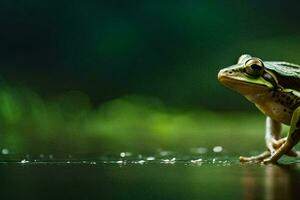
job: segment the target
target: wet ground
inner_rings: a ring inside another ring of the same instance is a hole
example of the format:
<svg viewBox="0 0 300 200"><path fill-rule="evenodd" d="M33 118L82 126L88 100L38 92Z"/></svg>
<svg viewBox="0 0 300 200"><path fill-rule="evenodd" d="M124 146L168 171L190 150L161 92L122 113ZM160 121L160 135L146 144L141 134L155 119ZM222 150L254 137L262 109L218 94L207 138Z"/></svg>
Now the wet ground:
<svg viewBox="0 0 300 200"><path fill-rule="evenodd" d="M284 159L280 165L240 164L237 160L238 156L233 155L229 157L224 154L217 154L221 149L216 148L216 153L210 155L202 154L177 154L164 151L150 155L140 155L127 152L122 152L118 155L103 156L86 159L80 159L75 156L70 156L66 159L57 159L52 155L40 155L38 159L31 158L27 155L24 159L16 158L3 158L0 164L1 184L0 182L1 195L5 199L144 199L166 200L171 199L243 199L247 200L258 199L299 199L300 171L300 162L294 159Z"/></svg>

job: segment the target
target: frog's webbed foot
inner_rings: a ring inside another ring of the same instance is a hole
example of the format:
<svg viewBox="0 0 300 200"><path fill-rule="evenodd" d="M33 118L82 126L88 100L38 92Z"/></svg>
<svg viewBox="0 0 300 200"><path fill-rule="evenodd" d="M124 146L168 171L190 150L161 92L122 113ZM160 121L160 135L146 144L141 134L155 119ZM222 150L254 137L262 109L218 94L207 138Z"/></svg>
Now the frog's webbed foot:
<svg viewBox="0 0 300 200"><path fill-rule="evenodd" d="M265 164L272 163L276 163L277 160L272 159L272 155L270 151L268 150L267 150L262 153L258 155L249 157L240 156L239 160L244 163L247 162L251 162L255 163L262 162ZM285 154L288 156L293 157L300 157L300 151L296 151L292 150ZM278 146L279 149L282 146ZM283 142L282 145L284 144ZM275 152L276 154L276 151Z"/></svg>
<svg viewBox="0 0 300 200"><path fill-rule="evenodd" d="M282 138L278 140L276 140L272 138L268 139L270 140L267 140L267 150L262 153L258 155L249 157L245 157L241 156L239 160L241 161L239 162L261 162L266 161L271 158L271 156L275 154L278 149L287 141L287 138ZM293 151L291 151L286 154L289 156L297 156L297 153ZM300 153L299 154L300 156Z"/></svg>

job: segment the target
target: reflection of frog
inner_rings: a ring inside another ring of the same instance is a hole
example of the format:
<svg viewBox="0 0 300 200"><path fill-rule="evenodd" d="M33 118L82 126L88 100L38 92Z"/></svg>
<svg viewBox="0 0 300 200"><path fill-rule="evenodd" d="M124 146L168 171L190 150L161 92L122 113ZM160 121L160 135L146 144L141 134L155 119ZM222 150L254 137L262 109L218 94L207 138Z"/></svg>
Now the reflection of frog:
<svg viewBox="0 0 300 200"><path fill-rule="evenodd" d="M240 93L256 105L258 109L264 113L267 117L266 122L266 133L265 138L268 151L258 156L252 157L241 157L240 161L263 161L264 163L275 162L285 154L297 156L297 153L291 150L298 142L300 138L300 66L285 62L264 62L258 58L252 57L249 55L242 55L239 59L237 64L220 70L218 78L224 85ZM281 123L290 125L288 136L285 138L279 139L279 137L281 130Z"/></svg>
<svg viewBox="0 0 300 200"><path fill-rule="evenodd" d="M274 200L280 200L284 199L285 200L298 199L298 187L297 182L299 179L297 168L299 168L294 164L289 165L283 165L285 166L277 165L269 165L263 168L243 168L243 173L241 181L243 200L267 199Z"/></svg>

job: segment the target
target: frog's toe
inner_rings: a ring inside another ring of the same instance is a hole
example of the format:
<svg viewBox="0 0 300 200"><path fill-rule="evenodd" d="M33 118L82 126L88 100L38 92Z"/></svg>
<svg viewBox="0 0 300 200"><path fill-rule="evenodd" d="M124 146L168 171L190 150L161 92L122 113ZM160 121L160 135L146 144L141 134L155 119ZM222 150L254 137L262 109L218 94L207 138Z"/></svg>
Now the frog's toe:
<svg viewBox="0 0 300 200"><path fill-rule="evenodd" d="M251 159L251 157L247 157L241 156L239 158L240 162L249 162Z"/></svg>
<svg viewBox="0 0 300 200"><path fill-rule="evenodd" d="M243 163L248 162L257 162L258 160L252 157L248 157L240 156L239 159L239 161Z"/></svg>
<svg viewBox="0 0 300 200"><path fill-rule="evenodd" d="M240 156L239 159L240 162L260 162L264 159L259 157L254 156L248 157Z"/></svg>
<svg viewBox="0 0 300 200"><path fill-rule="evenodd" d="M269 158L265 159L261 162L264 164L270 164L271 163L271 159Z"/></svg>
<svg viewBox="0 0 300 200"><path fill-rule="evenodd" d="M266 151L258 155L249 157L240 156L239 160L241 161L239 162L259 162L263 161L263 160L271 155L269 151Z"/></svg>

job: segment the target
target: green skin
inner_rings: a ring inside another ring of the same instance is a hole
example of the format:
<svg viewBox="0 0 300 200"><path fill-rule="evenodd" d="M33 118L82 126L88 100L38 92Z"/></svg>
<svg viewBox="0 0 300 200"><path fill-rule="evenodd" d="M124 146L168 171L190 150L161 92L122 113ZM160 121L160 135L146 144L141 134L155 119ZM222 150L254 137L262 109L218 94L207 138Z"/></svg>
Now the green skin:
<svg viewBox="0 0 300 200"><path fill-rule="evenodd" d="M267 150L260 155L249 157L240 157L240 162L252 162L275 163L285 154L289 156L299 156L300 153L292 150L293 147L297 144L300 139L300 92L289 88L285 88L278 84L278 79L276 71L272 70L266 68L263 61L258 58L252 57L249 55L241 55L237 64L223 69L219 71L218 76L219 81L228 87L238 92L247 98L247 99L255 104L257 108L267 116L266 123L265 139ZM280 139L281 125L282 124L290 125L288 136Z"/></svg>

